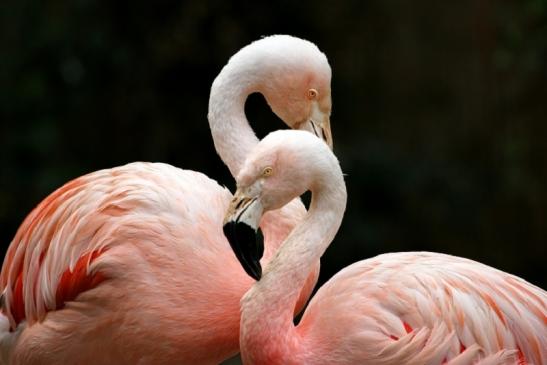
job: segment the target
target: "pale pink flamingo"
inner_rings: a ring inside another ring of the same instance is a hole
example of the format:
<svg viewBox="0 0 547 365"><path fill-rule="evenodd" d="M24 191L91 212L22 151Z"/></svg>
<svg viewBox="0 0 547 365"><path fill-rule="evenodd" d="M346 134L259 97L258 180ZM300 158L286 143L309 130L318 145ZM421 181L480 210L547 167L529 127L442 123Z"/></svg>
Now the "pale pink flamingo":
<svg viewBox="0 0 547 365"><path fill-rule="evenodd" d="M309 304L299 324L293 325L293 309L310 272L334 237L341 223L346 204L346 190L339 163L326 145L317 139L299 131L277 131L268 135L251 153L237 177L238 189L226 215L224 230L241 264L250 275L258 280L241 300L240 351L245 364L416 364L547 364L547 292L517 277L471 260L437 253L415 252L385 254L347 266L320 288ZM279 208L307 190L312 191L312 200L307 216L290 234L266 267L263 276L253 236L263 212Z"/></svg>
<svg viewBox="0 0 547 365"><path fill-rule="evenodd" d="M71 181L50 195L30 213L17 232L8 250L1 272L0 364L216 364L238 352L239 318L239 300L253 282L243 273L222 232L223 215L231 199L229 191L200 173L157 163L133 163L120 167L98 171ZM275 113L290 127L310 130L331 143L329 118L330 110L330 69L326 57L310 42L287 36L272 36L252 43L233 56L213 83L209 107L209 121L217 150L234 175L238 172L246 154L258 141L245 118L244 105L247 95L253 92L261 92ZM260 222L266 236L265 261L269 259L288 233L305 214L305 208L298 199L287 207L271 213ZM302 308L317 279L319 266L317 261L308 278L294 312Z"/></svg>

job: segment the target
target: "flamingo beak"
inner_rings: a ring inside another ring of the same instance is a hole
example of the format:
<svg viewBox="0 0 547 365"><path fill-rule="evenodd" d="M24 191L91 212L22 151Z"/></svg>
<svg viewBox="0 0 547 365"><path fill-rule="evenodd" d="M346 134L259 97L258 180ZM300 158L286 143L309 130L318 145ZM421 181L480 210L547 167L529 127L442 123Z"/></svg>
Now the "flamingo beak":
<svg viewBox="0 0 547 365"><path fill-rule="evenodd" d="M256 280L260 280L262 273L262 268L260 263L264 250L263 236L259 228L259 224L263 211L262 205L258 197L249 197L244 194L238 189L231 202L224 219L223 231L230 244L231 247L240 263L248 275Z"/></svg>
<svg viewBox="0 0 547 365"><path fill-rule="evenodd" d="M319 110L319 108L314 105L312 109L312 113L309 119L298 126L298 130L305 130L310 132L314 134L319 138L323 139L327 144L333 151L333 140L330 125L330 116L326 114Z"/></svg>
<svg viewBox="0 0 547 365"><path fill-rule="evenodd" d="M333 149L333 141L332 134L330 126L330 117L326 116L320 125L322 138L327 144L332 151Z"/></svg>

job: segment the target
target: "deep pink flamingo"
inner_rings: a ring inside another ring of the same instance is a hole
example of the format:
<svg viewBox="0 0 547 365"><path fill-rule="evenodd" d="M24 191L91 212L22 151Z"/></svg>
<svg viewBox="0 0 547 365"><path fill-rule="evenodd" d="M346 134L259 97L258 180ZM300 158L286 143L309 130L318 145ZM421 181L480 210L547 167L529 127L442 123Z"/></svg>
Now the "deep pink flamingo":
<svg viewBox="0 0 547 365"><path fill-rule="evenodd" d="M215 364L238 352L239 316L239 300L253 282L240 269L222 233L222 218L231 198L229 191L200 173L157 163L134 163L119 167L95 172L71 181L53 193L34 209L21 225L8 250L1 272L0 364ZM233 56L213 83L209 107L209 121L217 150L234 175L238 172L245 156L258 141L245 118L244 104L248 94L261 91L275 113L290 127L309 130L330 142L330 68L326 58L312 43L288 36L273 36L254 42ZM302 203L296 199L288 206L263 217L261 225L265 233L265 261L269 260L281 242L306 212ZM317 261L308 277L294 311L301 309L316 282L319 266Z"/></svg>
<svg viewBox="0 0 547 365"><path fill-rule="evenodd" d="M299 294L314 266L334 237L341 223L346 204L346 189L338 161L326 145L309 134L296 131L276 131L267 136L251 153L237 177L238 189L227 213L224 230L241 264L257 281L241 300L240 348L245 364L413 364L417 365L430 364L547 364L547 292L519 278L474 261L438 253L418 252L384 254L346 267L325 284L312 299L299 324L293 325L293 313ZM260 255L253 236L263 213L281 207L307 190L312 190L312 200L307 216L290 234L261 274Z"/></svg>

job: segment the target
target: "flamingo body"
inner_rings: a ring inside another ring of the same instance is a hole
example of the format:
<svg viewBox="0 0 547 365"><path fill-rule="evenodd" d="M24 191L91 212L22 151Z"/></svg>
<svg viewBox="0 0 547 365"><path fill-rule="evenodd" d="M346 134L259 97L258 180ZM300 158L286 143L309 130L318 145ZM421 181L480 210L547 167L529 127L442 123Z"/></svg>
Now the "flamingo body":
<svg viewBox="0 0 547 365"><path fill-rule="evenodd" d="M0 347L8 364L59 363L68 364L149 363L176 364L217 363L234 352L237 345L239 299L251 284L251 280L242 273L221 231L223 214L231 198L229 191L201 173L179 169L162 163L133 163L121 167L94 172L68 183L43 201L23 222L8 252L0 280L5 290ZM292 208L277 212L264 222L266 240L265 257L269 258L274 250L275 243L292 228L295 216L302 215L302 208L296 200ZM300 304L301 308L315 283L313 277ZM15 332L9 332L10 323Z"/></svg>
<svg viewBox="0 0 547 365"><path fill-rule="evenodd" d="M292 310L315 262L324 252L336 234L345 211L347 195L341 169L336 158L324 143L309 134L297 131L275 131L264 138L249 155L237 177L238 189L226 215L224 231L241 264L257 281L241 300L240 344L242 357L245 364L334 364L341 365L364 364L464 365L473 364L547 364L547 292L517 277L471 260L442 254L423 252L393 253L358 262L342 270L317 291L297 327L292 322ZM283 205L308 190L312 191L312 200L306 217L295 227L262 273L253 242L245 233L244 225L256 230L262 214Z"/></svg>
<svg viewBox="0 0 547 365"><path fill-rule="evenodd" d="M517 277L468 259L436 253L422 252L406 252L386 254L358 262L343 269L324 285L312 299L297 329L298 334L303 340L302 363L341 364L365 363L370 364L471 364L479 361L484 364L544 364L547 360L547 304L545 292Z"/></svg>

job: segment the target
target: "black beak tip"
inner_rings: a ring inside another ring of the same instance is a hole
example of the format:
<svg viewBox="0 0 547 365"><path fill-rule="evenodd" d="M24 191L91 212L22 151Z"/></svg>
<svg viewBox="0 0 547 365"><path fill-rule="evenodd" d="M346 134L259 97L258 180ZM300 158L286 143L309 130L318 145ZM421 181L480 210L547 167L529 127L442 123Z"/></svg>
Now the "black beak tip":
<svg viewBox="0 0 547 365"><path fill-rule="evenodd" d="M260 263L258 263L258 265L256 267L253 271L247 270L246 269L247 274L257 281L258 281L261 279L262 275L262 269Z"/></svg>
<svg viewBox="0 0 547 365"><path fill-rule="evenodd" d="M262 258L264 247L262 234L260 230L256 231L248 225L242 222L228 221L223 227L223 231L230 244L231 247L240 263L248 275L258 281L262 275L262 268L259 260Z"/></svg>

